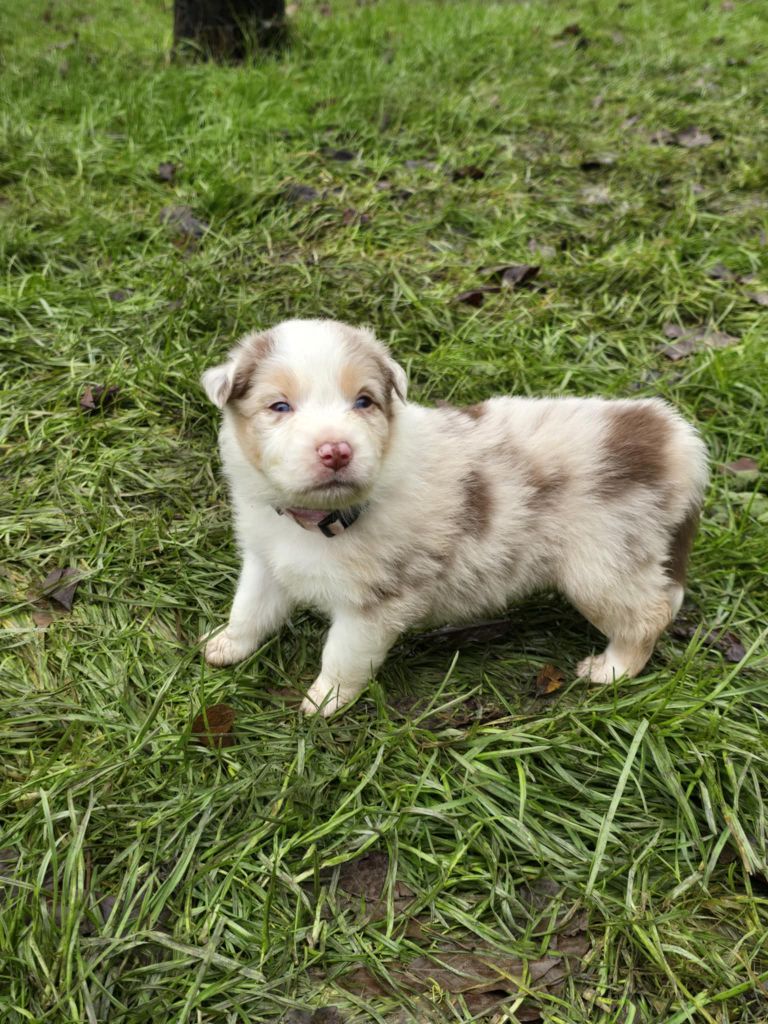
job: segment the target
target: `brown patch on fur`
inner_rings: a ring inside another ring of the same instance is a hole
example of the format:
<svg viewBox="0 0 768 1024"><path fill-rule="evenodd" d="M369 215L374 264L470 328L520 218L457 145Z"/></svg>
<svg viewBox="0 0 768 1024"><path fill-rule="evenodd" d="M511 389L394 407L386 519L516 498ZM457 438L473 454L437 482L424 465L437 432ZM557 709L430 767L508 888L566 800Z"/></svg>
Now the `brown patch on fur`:
<svg viewBox="0 0 768 1024"><path fill-rule="evenodd" d="M489 484L485 477L476 470L472 470L464 480L464 513L468 521L465 525L466 531L473 531L480 535L484 534L488 529L491 517L492 501Z"/></svg>
<svg viewBox="0 0 768 1024"><path fill-rule="evenodd" d="M528 500L530 507L538 512L550 506L558 500L567 481L567 475L561 470L553 470L549 472L539 467L531 467L527 470L526 481L532 489L532 493Z"/></svg>
<svg viewBox="0 0 768 1024"><path fill-rule="evenodd" d="M236 412L233 418L234 427L238 443L241 449L251 464L257 469L261 470L261 453L258 445L247 429L250 419Z"/></svg>
<svg viewBox="0 0 768 1024"><path fill-rule="evenodd" d="M452 412L463 415L472 420L478 420L486 413L486 407L484 403L479 403L469 406L453 406L449 403L441 400L436 401L436 407L447 412Z"/></svg>
<svg viewBox="0 0 768 1024"><path fill-rule="evenodd" d="M258 367L270 355L275 343L274 337L267 331L266 333L250 337L244 342L237 359L237 365L228 401L236 401L244 399L253 385Z"/></svg>
<svg viewBox="0 0 768 1024"><path fill-rule="evenodd" d="M364 377L373 378L377 385L376 393L371 396L379 403L388 420L393 417L393 396L397 396L401 401L405 401L405 397L397 386L396 379L387 359L387 350L368 330L339 323L337 326L343 338L350 360L342 372L342 389L352 397L356 397L361 388L369 387L369 381ZM363 381L355 386L349 387L345 386L345 380L354 382L355 374L359 374Z"/></svg>
<svg viewBox="0 0 768 1024"><path fill-rule="evenodd" d="M665 569L672 580L682 586L685 584L687 564L694 539L696 535L699 521L699 509L692 509L681 522L675 528L670 537L669 551L665 565Z"/></svg>
<svg viewBox="0 0 768 1024"><path fill-rule="evenodd" d="M669 433L669 425L665 417L654 407L642 404L611 411L604 440L605 452L603 471L596 482L603 496L610 498L623 496L628 488L634 485L657 487L663 480L666 469L665 448Z"/></svg>
<svg viewBox="0 0 768 1024"><path fill-rule="evenodd" d="M292 370L276 364L272 369L264 373L259 382L260 386L260 394L262 388L268 388L270 392L284 397L291 405L295 405L298 397L299 386L295 375Z"/></svg>

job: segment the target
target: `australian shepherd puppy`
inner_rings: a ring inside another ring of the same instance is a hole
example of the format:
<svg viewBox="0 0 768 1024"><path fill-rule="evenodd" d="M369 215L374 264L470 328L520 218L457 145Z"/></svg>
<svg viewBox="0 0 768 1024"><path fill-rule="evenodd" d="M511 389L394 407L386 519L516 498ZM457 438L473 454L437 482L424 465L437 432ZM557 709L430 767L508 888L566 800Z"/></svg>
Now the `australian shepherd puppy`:
<svg viewBox="0 0 768 1024"><path fill-rule="evenodd" d="M219 446L231 492L242 567L227 626L207 638L205 658L217 667L245 659L300 606L313 606L331 619L319 674L307 694L301 710L328 715L355 698L382 663L399 634L417 624L463 620L496 611L537 589L555 588L609 639L605 650L580 662L577 673L598 684L641 672L659 636L681 608L686 565L707 480L706 450L694 428L658 399L544 398L495 397L468 407L426 408L406 401L407 375L369 330L329 320L294 320L243 337L223 364L206 370L201 380L209 397L223 412Z"/></svg>

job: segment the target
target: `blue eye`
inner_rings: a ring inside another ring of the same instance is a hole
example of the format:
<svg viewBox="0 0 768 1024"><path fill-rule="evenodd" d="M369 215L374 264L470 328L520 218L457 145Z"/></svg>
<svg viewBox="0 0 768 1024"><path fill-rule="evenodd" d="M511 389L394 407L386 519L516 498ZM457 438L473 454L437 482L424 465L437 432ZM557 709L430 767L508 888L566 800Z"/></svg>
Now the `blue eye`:
<svg viewBox="0 0 768 1024"><path fill-rule="evenodd" d="M371 407L373 403L372 399L366 395L360 395L356 400L354 404L353 408L358 409L365 409Z"/></svg>
<svg viewBox="0 0 768 1024"><path fill-rule="evenodd" d="M272 404L269 408L273 411L279 413L287 413L292 411L291 407L289 403L284 401L280 401Z"/></svg>

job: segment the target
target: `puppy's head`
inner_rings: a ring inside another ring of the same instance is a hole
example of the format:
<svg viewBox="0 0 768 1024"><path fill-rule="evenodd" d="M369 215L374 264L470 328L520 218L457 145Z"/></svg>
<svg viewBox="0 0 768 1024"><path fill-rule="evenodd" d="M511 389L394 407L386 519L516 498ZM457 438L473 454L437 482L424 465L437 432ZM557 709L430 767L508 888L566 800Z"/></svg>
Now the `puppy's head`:
<svg viewBox="0 0 768 1024"><path fill-rule="evenodd" d="M352 505L362 500L374 485L385 454L399 402L404 401L407 383L405 373L369 331L328 320L292 320L280 324L266 332L246 335L230 353L228 361L205 371L201 380L209 398L231 418L237 440L248 460L267 478L281 503L327 510Z"/></svg>

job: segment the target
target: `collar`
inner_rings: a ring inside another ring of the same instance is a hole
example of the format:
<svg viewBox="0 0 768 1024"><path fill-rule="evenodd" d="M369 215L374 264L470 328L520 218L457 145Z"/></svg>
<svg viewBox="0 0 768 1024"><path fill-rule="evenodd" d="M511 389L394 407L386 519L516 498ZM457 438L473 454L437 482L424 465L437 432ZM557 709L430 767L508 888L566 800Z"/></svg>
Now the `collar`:
<svg viewBox="0 0 768 1024"><path fill-rule="evenodd" d="M298 508L274 508L279 515L288 515L303 528L309 530L317 529L325 536L330 538L340 535L354 523L366 508L367 504L362 504L343 509L329 511Z"/></svg>

